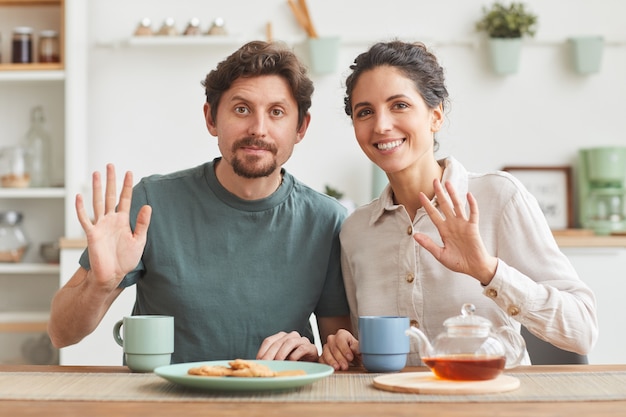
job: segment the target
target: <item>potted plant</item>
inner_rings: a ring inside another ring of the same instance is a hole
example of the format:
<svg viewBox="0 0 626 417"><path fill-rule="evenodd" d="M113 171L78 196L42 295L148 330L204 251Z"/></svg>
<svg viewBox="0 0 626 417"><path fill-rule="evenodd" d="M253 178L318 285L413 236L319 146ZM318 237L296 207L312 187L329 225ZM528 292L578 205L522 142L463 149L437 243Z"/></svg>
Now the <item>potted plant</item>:
<svg viewBox="0 0 626 417"><path fill-rule="evenodd" d="M353 212L355 208L355 203L351 200L344 197L344 193L328 185L325 185L324 193L331 197L337 199L347 210L349 214Z"/></svg>
<svg viewBox="0 0 626 417"><path fill-rule="evenodd" d="M579 74L584 75L599 72L600 69L604 46L604 38L599 35L590 35L588 36L575 36L568 39L571 51L571 55L575 71Z"/></svg>
<svg viewBox="0 0 626 417"><path fill-rule="evenodd" d="M519 59L521 52L522 38L526 36L533 37L536 31L538 16L527 10L523 3L513 2L507 6L499 2L495 2L489 7L483 7L483 16L476 24L476 30L486 32L489 38L489 46L491 61L494 71L498 74L508 74L515 73L519 66Z"/></svg>

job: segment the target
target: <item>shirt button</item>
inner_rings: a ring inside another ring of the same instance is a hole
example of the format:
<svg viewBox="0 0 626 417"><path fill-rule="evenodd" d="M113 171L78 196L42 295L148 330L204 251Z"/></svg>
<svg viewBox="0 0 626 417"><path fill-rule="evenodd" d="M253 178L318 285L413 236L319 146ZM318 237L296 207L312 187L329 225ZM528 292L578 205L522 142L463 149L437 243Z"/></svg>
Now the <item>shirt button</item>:
<svg viewBox="0 0 626 417"><path fill-rule="evenodd" d="M413 327L419 328L419 322L416 320L411 320L410 322L410 326Z"/></svg>
<svg viewBox="0 0 626 417"><path fill-rule="evenodd" d="M410 225L407 229L407 233L408 235L412 235L413 233L413 227L411 226Z"/></svg>
<svg viewBox="0 0 626 417"><path fill-rule="evenodd" d="M413 282L415 277L413 273L410 273L406 275L406 280L408 283L412 283Z"/></svg>
<svg viewBox="0 0 626 417"><path fill-rule="evenodd" d="M496 289L495 289L492 288L487 290L487 296L492 298L496 298L498 295L498 293Z"/></svg>
<svg viewBox="0 0 626 417"><path fill-rule="evenodd" d="M520 311L519 307L515 306L509 306L507 310L509 315L512 316L517 316L520 312Z"/></svg>

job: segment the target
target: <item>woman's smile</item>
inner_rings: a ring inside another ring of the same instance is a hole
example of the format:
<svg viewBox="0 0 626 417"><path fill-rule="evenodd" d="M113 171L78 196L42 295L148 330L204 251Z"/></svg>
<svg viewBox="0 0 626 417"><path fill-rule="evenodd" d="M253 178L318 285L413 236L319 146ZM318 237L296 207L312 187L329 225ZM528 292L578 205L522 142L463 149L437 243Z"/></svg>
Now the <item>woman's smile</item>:
<svg viewBox="0 0 626 417"><path fill-rule="evenodd" d="M389 151L399 147L400 146L407 140L405 139L400 139L391 141L383 142L379 142L375 144L376 148L382 151Z"/></svg>

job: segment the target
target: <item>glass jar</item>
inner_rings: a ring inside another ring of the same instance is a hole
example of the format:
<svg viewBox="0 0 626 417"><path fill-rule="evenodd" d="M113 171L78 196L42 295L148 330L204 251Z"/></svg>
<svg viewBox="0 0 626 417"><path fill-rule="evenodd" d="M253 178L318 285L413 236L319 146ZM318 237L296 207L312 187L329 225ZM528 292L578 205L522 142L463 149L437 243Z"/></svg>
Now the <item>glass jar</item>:
<svg viewBox="0 0 626 417"><path fill-rule="evenodd" d="M13 29L12 40L12 63L33 63L33 29L30 27L17 27Z"/></svg>
<svg viewBox="0 0 626 417"><path fill-rule="evenodd" d="M44 124L45 120L42 106L36 106L31 111L31 125L25 137L24 146L26 150L27 161L26 169L30 177L30 187L45 187L49 186L50 174L50 135L45 129Z"/></svg>
<svg viewBox="0 0 626 417"><path fill-rule="evenodd" d="M58 32L54 30L44 30L39 33L38 54L38 63L59 63L60 61L59 39Z"/></svg>
<svg viewBox="0 0 626 417"><path fill-rule="evenodd" d="M193 36L202 35L202 32L200 28L200 21L198 18L194 17L195 18L191 18L188 24L183 33L183 35L188 36Z"/></svg>
<svg viewBox="0 0 626 417"><path fill-rule="evenodd" d="M176 36L179 34L178 31L175 26L175 21L173 18L169 17L164 20L163 24L157 33L157 35L168 36Z"/></svg>
<svg viewBox="0 0 626 417"><path fill-rule="evenodd" d="M28 170L28 153L27 149L21 146L14 146L10 147L6 147L0 151L0 186L8 188L24 188L30 186L30 174Z"/></svg>
<svg viewBox="0 0 626 417"><path fill-rule="evenodd" d="M28 247L29 243L22 229L21 225L23 217L21 213L16 211L8 211L4 212L0 212L0 262L20 262L25 252Z"/></svg>
<svg viewBox="0 0 626 417"><path fill-rule="evenodd" d="M150 19L146 17L141 20L136 29L134 33L134 36L152 36L153 32L151 26L152 23Z"/></svg>
<svg viewBox="0 0 626 417"><path fill-rule="evenodd" d="M219 17L213 21L207 32L208 35L226 35L227 33L225 27L225 22L223 18Z"/></svg>

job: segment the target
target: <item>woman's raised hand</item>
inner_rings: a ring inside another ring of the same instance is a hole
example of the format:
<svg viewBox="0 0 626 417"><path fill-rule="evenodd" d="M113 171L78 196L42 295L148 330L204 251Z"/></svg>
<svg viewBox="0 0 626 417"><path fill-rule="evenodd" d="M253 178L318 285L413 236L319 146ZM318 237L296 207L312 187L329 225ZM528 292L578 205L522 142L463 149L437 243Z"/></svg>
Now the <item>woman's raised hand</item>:
<svg viewBox="0 0 626 417"><path fill-rule="evenodd" d="M443 243L442 247L438 246L434 241L424 234L416 233L413 238L427 250L441 263L449 269L453 271L470 275L479 280L483 285L487 285L494 276L497 266L497 258L487 252L479 232L479 214L477 202L471 193L467 193L467 202L469 206L469 216L466 212L464 202L459 198L450 182L445 183L446 194L440 181L435 178L434 185L436 200L439 210L433 205L425 194L420 193L420 201L432 221L438 230Z"/></svg>

